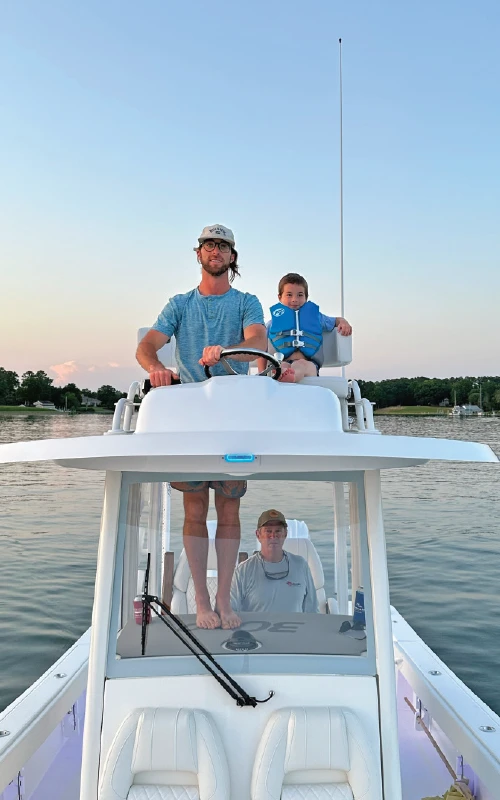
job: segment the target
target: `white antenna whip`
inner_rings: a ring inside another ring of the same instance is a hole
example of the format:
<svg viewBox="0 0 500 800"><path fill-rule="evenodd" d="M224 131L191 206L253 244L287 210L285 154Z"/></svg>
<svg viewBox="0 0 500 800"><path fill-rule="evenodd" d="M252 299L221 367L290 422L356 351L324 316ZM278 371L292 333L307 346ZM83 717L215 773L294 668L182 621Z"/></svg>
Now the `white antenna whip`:
<svg viewBox="0 0 500 800"><path fill-rule="evenodd" d="M342 91L342 41L339 37L339 83L340 91L339 95L340 99L340 280L341 302L341 316L345 317L344 302L344 282L343 245L343 114ZM345 367L342 367L342 377L345 377Z"/></svg>
<svg viewBox="0 0 500 800"><path fill-rule="evenodd" d="M342 41L339 37L339 65L340 105L340 277L341 299L341 316L344 317L344 282L343 259L343 114L342 91Z"/></svg>

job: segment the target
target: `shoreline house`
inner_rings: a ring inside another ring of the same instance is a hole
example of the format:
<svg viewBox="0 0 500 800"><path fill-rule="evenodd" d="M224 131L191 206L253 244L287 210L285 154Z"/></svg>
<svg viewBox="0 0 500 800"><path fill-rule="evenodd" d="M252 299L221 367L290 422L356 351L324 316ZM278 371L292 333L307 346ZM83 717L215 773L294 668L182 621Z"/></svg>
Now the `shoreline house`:
<svg viewBox="0 0 500 800"><path fill-rule="evenodd" d="M471 404L465 404L460 406L455 405L450 413L453 416L467 417L472 416L483 416L485 411L479 406Z"/></svg>
<svg viewBox="0 0 500 800"><path fill-rule="evenodd" d="M96 407L101 405L101 401L96 398L90 397L82 394L82 398L81 405L87 407Z"/></svg>
<svg viewBox="0 0 500 800"><path fill-rule="evenodd" d="M479 416L483 415L483 409L476 405L470 404L466 404L461 407L462 411L462 415L467 416Z"/></svg>
<svg viewBox="0 0 500 800"><path fill-rule="evenodd" d="M33 403L33 407L44 409L57 410L55 404L50 401L37 401Z"/></svg>

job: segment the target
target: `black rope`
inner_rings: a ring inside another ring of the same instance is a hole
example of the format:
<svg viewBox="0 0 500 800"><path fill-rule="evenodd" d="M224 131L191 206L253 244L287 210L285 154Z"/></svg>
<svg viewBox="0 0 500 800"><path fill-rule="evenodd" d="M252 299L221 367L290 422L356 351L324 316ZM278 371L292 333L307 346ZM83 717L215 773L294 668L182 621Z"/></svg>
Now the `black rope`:
<svg viewBox="0 0 500 800"><path fill-rule="evenodd" d="M268 697L264 700L258 700L250 695L229 675L204 646L191 632L187 627L159 598L148 594L151 554L148 552L142 600L141 654L145 656L148 619L152 610L177 638L181 641L234 700L239 707L248 706L256 707L257 704L267 702L274 695L274 691L270 691ZM185 636L187 636L201 651L200 655L172 624L177 625ZM170 622L158 612L153 603L157 603L169 618ZM224 681L203 658L203 656L208 659L223 676Z"/></svg>
<svg viewBox="0 0 500 800"><path fill-rule="evenodd" d="M259 700L249 695L224 669L204 646L187 627L179 617L172 613L168 607L157 597L143 593L143 609L146 607L151 609L190 651L235 701L239 707L247 706L256 707L257 704L268 702L275 693L271 690L268 697L263 700ZM165 613L169 619L169 621L157 611L153 604L157 604ZM219 676L203 658L206 658L220 672ZM189 638L199 649L200 654L181 634ZM173 625L177 625L180 631L175 629Z"/></svg>
<svg viewBox="0 0 500 800"><path fill-rule="evenodd" d="M238 706L251 705L255 706L257 701L251 703L246 703L243 697L234 692L230 685L224 682L222 679L211 666L202 659L202 655L196 652L195 648L187 641L182 637L181 633L174 628L152 605L151 607L154 613L166 624L169 629L190 651L210 673L217 681L230 695L236 702ZM251 700L254 698L248 698Z"/></svg>
<svg viewBox="0 0 500 800"><path fill-rule="evenodd" d="M142 615L141 638L141 651L143 656L145 653L147 634L147 627L148 621L147 619L148 611L150 612L149 606L143 601L142 608ZM149 574L150 570L151 554L148 552L147 563L144 581L143 596L147 596L149 587Z"/></svg>

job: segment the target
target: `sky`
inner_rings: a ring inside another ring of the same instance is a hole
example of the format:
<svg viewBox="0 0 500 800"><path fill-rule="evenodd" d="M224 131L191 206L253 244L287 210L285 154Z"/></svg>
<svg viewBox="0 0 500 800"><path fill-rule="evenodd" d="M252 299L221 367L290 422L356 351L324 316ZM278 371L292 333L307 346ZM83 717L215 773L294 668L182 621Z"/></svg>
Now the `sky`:
<svg viewBox="0 0 500 800"><path fill-rule="evenodd" d="M2 0L0 30L0 366L18 372L43 369L60 385L70 381L90 390L108 382L121 389L145 375L134 359L138 328L151 325L170 296L196 287L200 275L193 248L203 226L219 222L235 231L242 276L234 286L258 295L266 311L276 300L278 279L289 270L306 275L312 298L326 314L340 314L339 42L342 37L345 315L353 326L353 361L346 375L366 379L419 376L499 375L500 61L498 54L500 7L496 0L421 0L414 2L363 0L183 0L87 0L83 3L60 0Z"/></svg>

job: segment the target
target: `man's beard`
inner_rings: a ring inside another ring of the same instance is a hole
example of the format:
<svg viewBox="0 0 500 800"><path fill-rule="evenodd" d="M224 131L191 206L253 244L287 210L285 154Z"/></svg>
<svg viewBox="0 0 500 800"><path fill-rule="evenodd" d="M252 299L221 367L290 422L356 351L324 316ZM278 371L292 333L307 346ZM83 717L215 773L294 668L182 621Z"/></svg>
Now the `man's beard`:
<svg viewBox="0 0 500 800"><path fill-rule="evenodd" d="M209 273L212 277L219 277L225 274L228 270L230 265L226 265L222 264L218 267L207 265L206 266L202 264L202 268Z"/></svg>

